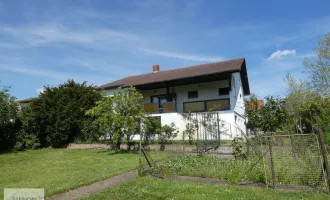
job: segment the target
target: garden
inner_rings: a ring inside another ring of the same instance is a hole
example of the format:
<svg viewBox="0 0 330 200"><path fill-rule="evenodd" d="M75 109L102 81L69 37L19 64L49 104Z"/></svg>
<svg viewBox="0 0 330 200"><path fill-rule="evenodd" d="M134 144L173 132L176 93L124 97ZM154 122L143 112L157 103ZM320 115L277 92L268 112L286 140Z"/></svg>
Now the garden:
<svg viewBox="0 0 330 200"><path fill-rule="evenodd" d="M15 98L10 95L10 88L4 86L0 91L0 194L2 198L3 188L14 187L45 188L46 196L50 196L101 180L132 170L138 170L140 176L155 175L162 177L169 175L219 179L224 181L230 185L220 185L170 181L147 177L140 177L131 182L122 184L117 187L89 197L91 199L126 199L134 197L138 199L155 199L159 198L180 199L223 198L266 199L330 199L327 195L322 193L284 192L234 185L243 181L263 184L304 186L315 189L321 187L321 191L325 191L327 168L326 157L321 157L320 152L325 153L325 147L330 147L330 107L329 66L322 61L329 60L330 32L325 39L321 39L316 48L317 59L313 60L305 60L306 70L310 77L308 80L297 80L288 73L285 79L289 87L285 98L269 96L265 100L265 105L259 108L256 96L252 95L246 101L246 115L250 136L236 139L230 143L233 153L232 158L225 158L217 154L219 144L211 140L198 141L194 136L198 127L188 113L184 114L187 129L181 133L188 137L182 141L173 141L179 133L174 123L163 125L156 119L146 114L141 103L143 97L134 87L120 88L110 97L103 91L97 91L94 86L69 80L55 87L45 86L43 93L26 105L19 105ZM109 145L109 150L70 150L65 148L71 143L104 143ZM168 151L169 145L183 151L180 155ZM185 154L185 145L191 149L193 155ZM134 136L138 134L142 136L140 141L135 141ZM300 140L307 135L314 140ZM212 147L214 156L208 155ZM275 135L284 131L286 140L283 135ZM127 149L122 149L124 143ZM263 142L261 138L267 138Z"/></svg>
<svg viewBox="0 0 330 200"><path fill-rule="evenodd" d="M80 150L58 149L46 148L38 150L28 150L23 152L2 154L0 156L0 199L3 199L3 188L45 188L45 196L49 196L60 193L85 185L91 184L97 181L115 176L131 170L137 170L139 157L138 152L100 150ZM164 152L152 152L152 156L156 158L169 156L171 154Z"/></svg>

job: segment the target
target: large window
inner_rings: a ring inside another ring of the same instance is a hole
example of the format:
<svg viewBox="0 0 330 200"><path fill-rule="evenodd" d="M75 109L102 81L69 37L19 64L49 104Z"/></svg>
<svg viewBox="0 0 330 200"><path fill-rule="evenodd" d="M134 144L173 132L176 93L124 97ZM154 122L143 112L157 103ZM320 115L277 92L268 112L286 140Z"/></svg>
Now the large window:
<svg viewBox="0 0 330 200"><path fill-rule="evenodd" d="M205 111L205 103L204 101L201 101L197 102L185 102L184 105L184 112L198 112Z"/></svg>
<svg viewBox="0 0 330 200"><path fill-rule="evenodd" d="M192 102L184 102L184 112L202 112L206 111L225 110L230 110L230 100L228 99L219 99L217 100L211 100Z"/></svg>
<svg viewBox="0 0 330 200"><path fill-rule="evenodd" d="M163 112L163 108L165 103L170 102L174 101L173 100L173 97L168 95L160 95L158 96L152 96L151 99L151 103L158 103L158 106L159 112Z"/></svg>
<svg viewBox="0 0 330 200"><path fill-rule="evenodd" d="M220 110L230 110L230 103L229 99L221 99L219 100L212 100L206 101L206 107L207 111Z"/></svg>
<svg viewBox="0 0 330 200"><path fill-rule="evenodd" d="M188 94L188 99L197 98L198 98L198 91L189 91Z"/></svg>

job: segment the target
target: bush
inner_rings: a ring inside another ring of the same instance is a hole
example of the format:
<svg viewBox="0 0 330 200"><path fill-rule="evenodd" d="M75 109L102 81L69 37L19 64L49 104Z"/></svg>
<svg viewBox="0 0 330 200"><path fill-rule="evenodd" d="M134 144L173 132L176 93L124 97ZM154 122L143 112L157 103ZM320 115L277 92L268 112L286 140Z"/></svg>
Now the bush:
<svg viewBox="0 0 330 200"><path fill-rule="evenodd" d="M244 151L244 143L242 138L238 137L234 138L234 139L231 145L232 149L233 147L233 152L235 159L239 159L246 158L246 153Z"/></svg>
<svg viewBox="0 0 330 200"><path fill-rule="evenodd" d="M77 138L85 138L83 136L82 130L84 126L84 122L90 118L85 115L85 111L95 106L97 101L101 99L101 94L95 90L94 86L89 86L85 83L80 84L75 82L72 80L68 80L68 81L56 87L45 86L45 91L40 94L38 98L32 100L23 112L21 117L23 124L23 131L28 135L34 135L40 141L36 143L36 139L31 137L28 142L30 147L34 147L39 146L38 143L43 147L51 145L52 146L60 146L72 142Z"/></svg>

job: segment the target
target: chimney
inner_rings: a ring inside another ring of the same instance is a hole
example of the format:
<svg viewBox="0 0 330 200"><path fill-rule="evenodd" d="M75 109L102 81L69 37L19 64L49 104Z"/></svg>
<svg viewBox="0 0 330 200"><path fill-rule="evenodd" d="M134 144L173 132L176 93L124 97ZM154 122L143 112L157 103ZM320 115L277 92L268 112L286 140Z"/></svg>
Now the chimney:
<svg viewBox="0 0 330 200"><path fill-rule="evenodd" d="M152 67L153 71L153 73L155 73L159 72L160 68L159 65L153 65L153 69Z"/></svg>

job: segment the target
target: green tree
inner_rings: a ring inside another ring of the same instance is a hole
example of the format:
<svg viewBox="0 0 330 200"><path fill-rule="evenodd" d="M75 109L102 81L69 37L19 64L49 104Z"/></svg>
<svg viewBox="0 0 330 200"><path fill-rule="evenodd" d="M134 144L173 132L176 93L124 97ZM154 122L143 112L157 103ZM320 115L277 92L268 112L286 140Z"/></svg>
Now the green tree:
<svg viewBox="0 0 330 200"><path fill-rule="evenodd" d="M292 117L294 125L295 125L294 128L296 133L311 133L313 128L310 117L311 117L310 112L309 115L307 110L303 109L303 105L304 105L310 101L316 94L312 91L310 90L306 81L302 80L297 81L293 78L291 74L288 73L285 78L285 80L288 85L287 96L285 102L285 107L288 112Z"/></svg>
<svg viewBox="0 0 330 200"><path fill-rule="evenodd" d="M20 127L17 118L18 109L18 105L15 101L15 97L11 96L9 92L9 88L7 87L3 87L0 91L0 150L9 150L15 145L17 133Z"/></svg>
<svg viewBox="0 0 330 200"><path fill-rule="evenodd" d="M122 141L124 139L130 144L133 137L139 130L141 122L145 120L145 114L143 109L142 100L143 96L133 87L121 89L120 87L111 97L105 97L93 108L86 112L87 115L94 116L102 131L106 131L104 136L110 135L113 142L117 144L116 148L119 149ZM108 112L105 115L104 112Z"/></svg>
<svg viewBox="0 0 330 200"><path fill-rule="evenodd" d="M317 58L305 58L304 63L305 67L310 79L309 80L312 89L314 90L322 96L330 96L330 32L326 34L325 38L323 38L319 40L317 45L314 50L314 51L317 56Z"/></svg>
<svg viewBox="0 0 330 200"><path fill-rule="evenodd" d="M194 135L196 134L198 126L198 122L197 122L196 118L194 118L192 113L186 113L182 114L183 119L185 122L185 130L183 132L184 137L188 136L188 143L191 144L192 144L194 139Z"/></svg>
<svg viewBox="0 0 330 200"><path fill-rule="evenodd" d="M146 117L143 124L143 134L142 138L144 142L145 145L147 145L151 142L149 141L152 140L158 135L161 133L161 122L159 117Z"/></svg>
<svg viewBox="0 0 330 200"><path fill-rule="evenodd" d="M169 142L170 140L175 138L178 134L179 132L176 126L175 127L175 123L172 122L170 125L166 125L162 126L162 128L160 134L158 136L158 141L161 145L160 150L163 151L165 150L165 144Z"/></svg>
<svg viewBox="0 0 330 200"><path fill-rule="evenodd" d="M265 133L275 132L276 131L283 130L283 129L288 121L289 117L288 113L285 108L285 101L282 99L269 96L270 97L266 97L266 101L265 105L258 109L253 108L247 109L247 115L249 123L253 130L261 131ZM256 101L256 97L253 97L252 102Z"/></svg>
<svg viewBox="0 0 330 200"><path fill-rule="evenodd" d="M260 131L262 116L259 114L261 114L259 110L258 103L258 99L256 95L252 93L248 99L245 99L245 111L248 119L247 123L247 127L252 131Z"/></svg>
<svg viewBox="0 0 330 200"><path fill-rule="evenodd" d="M85 112L95 106L97 101L101 99L101 94L95 90L94 86L88 86L85 82L81 84L69 79L68 81L56 87L45 86L45 91L40 94L38 98L34 99L24 111L22 117L24 133L28 135L36 135L40 142L41 146L58 146L72 142L75 140L80 140L84 137L82 131L84 128L85 121L89 119L85 114Z"/></svg>

